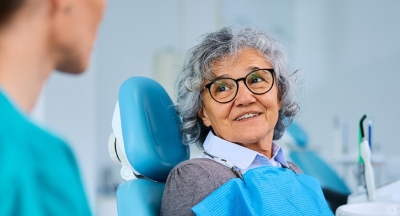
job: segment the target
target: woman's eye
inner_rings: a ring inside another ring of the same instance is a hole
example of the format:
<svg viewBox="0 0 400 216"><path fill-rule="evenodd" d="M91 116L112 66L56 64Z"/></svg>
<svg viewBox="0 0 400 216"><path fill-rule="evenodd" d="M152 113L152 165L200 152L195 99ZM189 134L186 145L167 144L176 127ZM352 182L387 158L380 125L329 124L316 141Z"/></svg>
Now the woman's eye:
<svg viewBox="0 0 400 216"><path fill-rule="evenodd" d="M264 81L262 80L264 79L259 76L251 76L251 80L250 78L251 83L256 83Z"/></svg>
<svg viewBox="0 0 400 216"><path fill-rule="evenodd" d="M219 84L217 88L217 92L221 92L229 90L229 88L225 85L223 85Z"/></svg>

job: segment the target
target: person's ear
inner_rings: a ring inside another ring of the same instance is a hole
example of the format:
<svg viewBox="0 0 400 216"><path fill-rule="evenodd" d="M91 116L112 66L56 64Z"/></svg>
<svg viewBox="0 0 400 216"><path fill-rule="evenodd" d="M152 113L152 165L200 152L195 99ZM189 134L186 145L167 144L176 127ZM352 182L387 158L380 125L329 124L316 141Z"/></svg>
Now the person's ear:
<svg viewBox="0 0 400 216"><path fill-rule="evenodd" d="M198 116L202 119L203 123L206 127L210 127L211 125L211 123L208 117L205 109L204 108L203 106L198 112Z"/></svg>

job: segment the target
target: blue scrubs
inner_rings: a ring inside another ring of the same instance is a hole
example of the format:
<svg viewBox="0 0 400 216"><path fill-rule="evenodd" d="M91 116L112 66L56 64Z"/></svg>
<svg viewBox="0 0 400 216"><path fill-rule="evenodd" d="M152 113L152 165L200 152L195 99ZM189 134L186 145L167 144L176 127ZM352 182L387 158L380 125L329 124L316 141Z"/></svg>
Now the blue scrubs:
<svg viewBox="0 0 400 216"><path fill-rule="evenodd" d="M91 213L84 190L75 158L71 150L65 142L39 127L30 121L6 96L0 89L0 215L6 216L11 215L15 216L22 215L91 215Z"/></svg>

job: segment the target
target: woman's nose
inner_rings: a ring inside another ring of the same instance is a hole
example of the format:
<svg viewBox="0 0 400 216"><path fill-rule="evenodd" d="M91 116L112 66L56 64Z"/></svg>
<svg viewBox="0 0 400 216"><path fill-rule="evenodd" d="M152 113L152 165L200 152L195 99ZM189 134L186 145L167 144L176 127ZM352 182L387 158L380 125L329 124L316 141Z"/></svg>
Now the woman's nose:
<svg viewBox="0 0 400 216"><path fill-rule="evenodd" d="M256 99L254 96L254 95L247 87L244 83L245 82L239 82L238 85L238 92L236 96L235 103L235 105L241 105L246 106L256 101Z"/></svg>

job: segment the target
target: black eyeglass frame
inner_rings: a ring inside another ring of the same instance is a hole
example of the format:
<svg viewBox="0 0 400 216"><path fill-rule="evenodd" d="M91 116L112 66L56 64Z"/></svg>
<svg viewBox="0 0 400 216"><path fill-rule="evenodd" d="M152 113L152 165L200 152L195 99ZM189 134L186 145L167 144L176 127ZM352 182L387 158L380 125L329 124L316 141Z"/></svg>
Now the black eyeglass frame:
<svg viewBox="0 0 400 216"><path fill-rule="evenodd" d="M274 85L275 81L275 73L274 69L260 68L262 69L257 69L250 72L244 77L236 79L230 78L229 77L225 78L218 78L205 85L201 92L205 90L207 88L211 97L217 102L222 104L231 102L232 101L236 98L238 92L239 86L239 81L243 81L244 84L250 92L254 93L252 94L260 95L264 94L270 91ZM212 96L210 86L220 79L230 79L234 81L235 81L237 87L236 90L234 97L230 100L225 102L221 102L216 99ZM246 78L251 74L260 70L265 70L271 73L271 74L273 78L271 87L266 91L261 93L256 93L252 91L249 87L246 82Z"/></svg>

